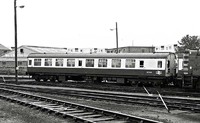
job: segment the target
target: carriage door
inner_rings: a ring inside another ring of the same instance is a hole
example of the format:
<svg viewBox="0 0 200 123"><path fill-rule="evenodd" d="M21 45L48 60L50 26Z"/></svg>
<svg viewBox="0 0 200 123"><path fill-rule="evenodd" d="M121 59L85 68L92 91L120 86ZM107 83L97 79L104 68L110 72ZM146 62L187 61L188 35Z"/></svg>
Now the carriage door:
<svg viewBox="0 0 200 123"><path fill-rule="evenodd" d="M171 70L170 69L170 61L168 59L167 64L167 74L169 74Z"/></svg>
<svg viewBox="0 0 200 123"><path fill-rule="evenodd" d="M82 67L83 63L83 60L79 59L78 62L78 67Z"/></svg>

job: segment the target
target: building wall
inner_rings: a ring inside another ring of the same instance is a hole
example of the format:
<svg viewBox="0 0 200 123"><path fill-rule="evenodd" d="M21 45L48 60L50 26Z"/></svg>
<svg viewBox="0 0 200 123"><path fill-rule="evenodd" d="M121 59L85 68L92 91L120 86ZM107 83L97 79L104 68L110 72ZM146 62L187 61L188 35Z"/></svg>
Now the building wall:
<svg viewBox="0 0 200 123"><path fill-rule="evenodd" d="M155 52L171 52L175 53L176 51L178 46L176 45L178 44L173 44L171 45L166 45L156 46L155 48Z"/></svg>
<svg viewBox="0 0 200 123"><path fill-rule="evenodd" d="M106 53L105 49L103 48L68 48L67 51L69 53Z"/></svg>
<svg viewBox="0 0 200 123"><path fill-rule="evenodd" d="M0 74L15 74L15 51L10 51L12 52L9 52L0 57ZM20 74L25 74L27 70L27 58L28 54L33 53L35 52L31 50L26 47L22 46L18 48L17 51L18 55L17 53L18 57L17 59L18 61L18 69L19 67L18 72Z"/></svg>
<svg viewBox="0 0 200 123"><path fill-rule="evenodd" d="M11 50L0 50L0 56L1 56L9 52Z"/></svg>
<svg viewBox="0 0 200 123"><path fill-rule="evenodd" d="M17 51L18 59L18 64L19 68L18 73L21 74L25 74L27 70L27 56L31 53L67 53L65 52L72 53L105 53L105 49L103 48L62 48L48 47L30 46L25 46L27 45L18 47ZM0 74L14 74L15 72L15 52L14 50L12 51L7 53L0 57Z"/></svg>
<svg viewBox="0 0 200 123"><path fill-rule="evenodd" d="M6 58L2 59L1 57L0 66L0 74L9 74L7 75L14 74L15 72L15 60L12 58ZM19 68L18 73L21 74L25 74L27 70L27 59L22 58L18 58L18 66Z"/></svg>
<svg viewBox="0 0 200 123"><path fill-rule="evenodd" d="M151 53L155 51L155 47L136 47L132 46L134 47L119 47L118 49L118 53ZM111 48L113 49L106 49L106 52L109 53L116 53L117 49L115 48Z"/></svg>

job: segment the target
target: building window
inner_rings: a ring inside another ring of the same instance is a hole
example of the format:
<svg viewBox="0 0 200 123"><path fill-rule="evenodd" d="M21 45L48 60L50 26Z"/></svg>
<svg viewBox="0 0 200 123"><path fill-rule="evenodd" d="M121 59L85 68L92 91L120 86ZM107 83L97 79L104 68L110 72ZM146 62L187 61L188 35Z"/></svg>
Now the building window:
<svg viewBox="0 0 200 123"><path fill-rule="evenodd" d="M94 67L94 59L86 59L86 67Z"/></svg>
<svg viewBox="0 0 200 123"><path fill-rule="evenodd" d="M22 49L20 49L20 53L24 53L24 50Z"/></svg>
<svg viewBox="0 0 200 123"><path fill-rule="evenodd" d="M52 59L45 59L45 66L52 66Z"/></svg>
<svg viewBox="0 0 200 123"><path fill-rule="evenodd" d="M164 50L164 46L161 46L161 50Z"/></svg>
<svg viewBox="0 0 200 123"><path fill-rule="evenodd" d="M107 59L99 59L98 63L98 67L107 67Z"/></svg>
<svg viewBox="0 0 200 123"><path fill-rule="evenodd" d="M144 66L144 61L140 61L140 68L143 68Z"/></svg>
<svg viewBox="0 0 200 123"><path fill-rule="evenodd" d="M75 52L78 52L78 48L75 48Z"/></svg>
<svg viewBox="0 0 200 123"><path fill-rule="evenodd" d="M75 65L75 59L67 59L67 66L70 67L74 67Z"/></svg>
<svg viewBox="0 0 200 123"><path fill-rule="evenodd" d="M135 59L126 59L126 68L135 68Z"/></svg>
<svg viewBox="0 0 200 123"><path fill-rule="evenodd" d="M121 59L112 59L112 67L115 68L120 68L121 66Z"/></svg>
<svg viewBox="0 0 200 123"><path fill-rule="evenodd" d="M162 61L158 61L157 67L160 68L162 68Z"/></svg>
<svg viewBox="0 0 200 123"><path fill-rule="evenodd" d="M56 61L55 65L58 66L63 66L63 59L56 59Z"/></svg>
<svg viewBox="0 0 200 123"><path fill-rule="evenodd" d="M41 59L34 59L34 66L41 66Z"/></svg>

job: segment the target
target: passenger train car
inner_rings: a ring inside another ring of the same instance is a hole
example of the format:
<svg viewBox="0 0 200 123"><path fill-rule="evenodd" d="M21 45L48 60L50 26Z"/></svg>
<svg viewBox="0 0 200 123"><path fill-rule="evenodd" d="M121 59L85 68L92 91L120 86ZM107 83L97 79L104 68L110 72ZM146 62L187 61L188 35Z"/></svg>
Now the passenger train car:
<svg viewBox="0 0 200 123"><path fill-rule="evenodd" d="M99 54L98 53L94 54L47 54L30 54L28 57L28 64L27 73L32 76L35 80L39 81L41 80L45 81L49 80L53 81L82 80L88 80L96 82L100 82L105 81L114 80L119 83L128 83L135 82L133 83L142 82L153 82L153 84L167 84L172 80L176 73L176 60L175 62L176 55L172 53L130 53L108 54L103 53Z"/></svg>

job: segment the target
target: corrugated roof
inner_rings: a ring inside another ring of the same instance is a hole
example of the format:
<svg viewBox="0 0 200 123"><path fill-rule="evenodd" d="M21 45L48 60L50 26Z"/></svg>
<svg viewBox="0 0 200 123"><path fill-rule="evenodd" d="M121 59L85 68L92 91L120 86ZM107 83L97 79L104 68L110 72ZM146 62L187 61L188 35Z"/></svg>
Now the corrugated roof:
<svg viewBox="0 0 200 123"><path fill-rule="evenodd" d="M0 45L0 50L10 50L10 49L1 44Z"/></svg>
<svg viewBox="0 0 200 123"><path fill-rule="evenodd" d="M88 54L84 53L78 54L59 54L61 53L57 54L43 54L33 53L28 56L28 58L166 58L171 53L125 53L113 54L103 53L97 54L99 53L93 54Z"/></svg>
<svg viewBox="0 0 200 123"><path fill-rule="evenodd" d="M27 48L39 53L66 53L67 51L67 49L66 48L62 48L50 47L34 46L26 46L24 47L28 47Z"/></svg>
<svg viewBox="0 0 200 123"><path fill-rule="evenodd" d="M155 46L125 46L123 47L117 47L119 48L118 49L129 48L155 48ZM113 50L117 48L106 48L106 50Z"/></svg>

